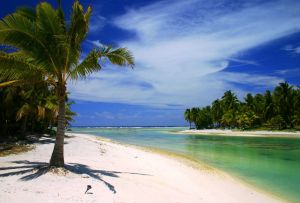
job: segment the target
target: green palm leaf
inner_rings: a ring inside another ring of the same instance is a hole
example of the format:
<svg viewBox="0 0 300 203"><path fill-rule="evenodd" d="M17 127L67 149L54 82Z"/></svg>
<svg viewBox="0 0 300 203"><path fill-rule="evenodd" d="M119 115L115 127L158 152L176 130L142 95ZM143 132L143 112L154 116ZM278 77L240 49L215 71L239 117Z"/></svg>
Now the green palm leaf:
<svg viewBox="0 0 300 203"><path fill-rule="evenodd" d="M87 56L79 65L74 68L74 70L70 72L70 75L71 79L75 80L79 78L85 78L90 74L94 72L99 71L101 68L100 64L98 62L99 55L95 48L94 50L91 51Z"/></svg>
<svg viewBox="0 0 300 203"><path fill-rule="evenodd" d="M123 66L129 66L133 67L134 65L134 58L131 52L126 48L120 48L113 50L112 51L112 47L105 47L101 49L103 50L99 50L99 56L100 58L109 59L109 61L113 64Z"/></svg>

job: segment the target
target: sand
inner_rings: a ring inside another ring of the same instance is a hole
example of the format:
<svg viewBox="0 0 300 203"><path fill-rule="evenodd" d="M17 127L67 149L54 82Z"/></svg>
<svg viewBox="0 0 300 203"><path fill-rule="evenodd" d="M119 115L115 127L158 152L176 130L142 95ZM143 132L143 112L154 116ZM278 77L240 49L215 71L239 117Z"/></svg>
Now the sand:
<svg viewBox="0 0 300 203"><path fill-rule="evenodd" d="M274 131L248 131L232 130L212 129L208 129L198 130L192 129L190 130L184 130L176 133L192 134L197 135L217 135L236 136L244 136L263 137L295 137L299 138L300 136L300 132L298 131L294 132Z"/></svg>
<svg viewBox="0 0 300 203"><path fill-rule="evenodd" d="M77 134L70 138L65 139L65 161L68 169L72 171L65 174L62 171L58 174L44 170L53 149L53 140L49 138L44 138L37 144L34 150L22 154L0 157L0 203L13 202L95 202L140 202L144 203L151 202L223 202L279 202L280 200L268 194L264 193L233 178L226 174L205 166L195 168L178 159L140 149L135 147L118 144L103 140L99 140L89 135ZM87 185L91 185L92 189L85 194Z"/></svg>

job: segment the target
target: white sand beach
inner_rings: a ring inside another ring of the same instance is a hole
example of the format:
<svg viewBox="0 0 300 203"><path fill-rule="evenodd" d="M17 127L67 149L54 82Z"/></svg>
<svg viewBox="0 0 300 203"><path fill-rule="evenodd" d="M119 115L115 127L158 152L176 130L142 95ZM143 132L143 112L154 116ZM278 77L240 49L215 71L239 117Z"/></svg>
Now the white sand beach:
<svg viewBox="0 0 300 203"><path fill-rule="evenodd" d="M127 146L97 139L93 136L73 133L73 137L65 139L65 160L67 167L71 172L64 174L44 173L43 166L45 167L50 157L53 147L53 140L49 138L43 138L36 146L35 150L20 154L0 157L0 203L10 202L100 202L104 203L109 202L179 202L262 202L280 202L280 200L243 183L222 172L206 167L195 168L178 159L140 149L135 147ZM87 185L91 185L92 189L85 194Z"/></svg>
<svg viewBox="0 0 300 203"><path fill-rule="evenodd" d="M179 132L179 133L199 135L217 135L236 136L245 136L264 137L300 137L300 132L298 131L294 132L276 131L249 131L233 130L213 129L205 129L201 130L191 129L189 130L184 130Z"/></svg>

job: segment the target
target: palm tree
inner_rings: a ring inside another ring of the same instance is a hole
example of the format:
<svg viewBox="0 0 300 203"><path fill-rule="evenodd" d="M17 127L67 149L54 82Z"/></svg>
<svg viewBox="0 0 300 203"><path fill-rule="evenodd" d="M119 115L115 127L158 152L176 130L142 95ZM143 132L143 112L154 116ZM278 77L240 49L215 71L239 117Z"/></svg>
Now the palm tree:
<svg viewBox="0 0 300 203"><path fill-rule="evenodd" d="M269 120L275 115L274 110L274 105L271 92L268 90L267 90L264 95L264 122L265 122Z"/></svg>
<svg viewBox="0 0 300 203"><path fill-rule="evenodd" d="M246 107L247 106L249 110L253 110L254 108L254 99L251 93L248 93L244 99L246 103Z"/></svg>
<svg viewBox="0 0 300 203"><path fill-rule="evenodd" d="M196 122L199 110L200 109L196 107L192 107L194 108L191 108L190 112L191 110L190 114L191 112L191 117L190 117L192 122L193 122L196 127Z"/></svg>
<svg viewBox="0 0 300 203"><path fill-rule="evenodd" d="M220 127L221 120L223 115L223 111L220 100L219 99L215 100L212 104L212 108L211 109L213 121L216 125L218 127Z"/></svg>
<svg viewBox="0 0 300 203"><path fill-rule="evenodd" d="M280 84L275 88L273 96L274 97L274 101L276 104L278 113L284 120L287 124L291 124L292 125L291 121L292 117L293 109L293 103L294 97L293 86L291 86L286 82L282 83L278 83Z"/></svg>
<svg viewBox="0 0 300 203"><path fill-rule="evenodd" d="M229 90L230 91L226 91L223 96L221 101L222 105L222 107L224 110L225 111L232 110L236 110L238 106L239 102L239 101L236 96L233 92Z"/></svg>
<svg viewBox="0 0 300 203"><path fill-rule="evenodd" d="M300 125L300 86L296 86L298 87L294 90L295 97L294 95L294 110L292 124L295 126Z"/></svg>
<svg viewBox="0 0 300 203"><path fill-rule="evenodd" d="M2 86L6 85L30 83L35 82L41 82L40 78L42 77L44 82L52 86L55 90L58 101L58 124L55 144L50 161L50 166L57 167L64 167L64 142L65 120L66 112L65 105L68 80L76 80L79 78L86 78L89 74L100 70L102 65L107 59L113 64L124 66L128 65L134 67L133 55L125 48L114 49L110 46L100 48L96 48L89 52L83 60L81 57L81 44L86 38L88 32L89 20L92 10L90 6L84 11L83 6L76 0L73 5L70 20L66 22L61 5L56 10L49 4L45 2L38 4L36 9L28 8L19 9L15 12L7 16L0 21L0 44L15 48L15 52L10 52L0 51L0 77L10 79L3 83Z"/></svg>
<svg viewBox="0 0 300 203"><path fill-rule="evenodd" d="M192 123L191 116L191 110L190 109L186 109L184 113L185 120L189 122L190 128L188 129L191 129L191 121Z"/></svg>

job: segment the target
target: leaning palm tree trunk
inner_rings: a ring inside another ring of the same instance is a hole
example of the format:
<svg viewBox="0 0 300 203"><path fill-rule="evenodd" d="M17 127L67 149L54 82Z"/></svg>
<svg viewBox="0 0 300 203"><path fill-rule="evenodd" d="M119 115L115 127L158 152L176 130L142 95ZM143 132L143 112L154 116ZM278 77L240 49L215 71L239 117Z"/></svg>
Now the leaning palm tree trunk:
<svg viewBox="0 0 300 203"><path fill-rule="evenodd" d="M65 116L65 102L60 100L59 103L59 104L58 123L56 137L55 144L50 161L50 166L59 167L64 167L64 140Z"/></svg>
<svg viewBox="0 0 300 203"><path fill-rule="evenodd" d="M57 130L55 144L50 161L50 166L57 167L64 167L64 144L65 124L65 98L64 93L66 89L65 86L58 91L59 97L59 102L58 121Z"/></svg>

